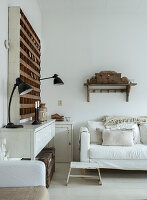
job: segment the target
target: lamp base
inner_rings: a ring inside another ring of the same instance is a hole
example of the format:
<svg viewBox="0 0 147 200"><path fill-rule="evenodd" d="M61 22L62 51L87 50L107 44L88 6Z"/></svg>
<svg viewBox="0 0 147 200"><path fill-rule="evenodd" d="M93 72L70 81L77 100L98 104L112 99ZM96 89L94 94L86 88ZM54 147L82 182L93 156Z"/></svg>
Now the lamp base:
<svg viewBox="0 0 147 200"><path fill-rule="evenodd" d="M23 128L23 125L16 125L12 123L8 123L6 126L6 128Z"/></svg>
<svg viewBox="0 0 147 200"><path fill-rule="evenodd" d="M34 125L38 125L42 123L40 121L36 121L36 120L31 124Z"/></svg>

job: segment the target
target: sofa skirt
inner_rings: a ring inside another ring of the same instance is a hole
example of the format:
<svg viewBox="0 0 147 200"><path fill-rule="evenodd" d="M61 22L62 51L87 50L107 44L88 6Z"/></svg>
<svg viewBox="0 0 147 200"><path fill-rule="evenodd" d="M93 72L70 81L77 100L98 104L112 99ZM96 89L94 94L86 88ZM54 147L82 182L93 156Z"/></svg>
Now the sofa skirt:
<svg viewBox="0 0 147 200"><path fill-rule="evenodd" d="M114 169L130 170L145 170L143 171L147 170L147 160L106 160L94 159L90 159L90 162L93 163L97 163L99 164L99 168Z"/></svg>

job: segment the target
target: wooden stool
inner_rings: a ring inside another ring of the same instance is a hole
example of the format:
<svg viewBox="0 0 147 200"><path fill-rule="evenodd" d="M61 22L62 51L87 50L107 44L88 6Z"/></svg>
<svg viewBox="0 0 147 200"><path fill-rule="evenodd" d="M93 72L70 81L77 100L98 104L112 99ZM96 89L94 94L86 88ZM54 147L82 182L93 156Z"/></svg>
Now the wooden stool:
<svg viewBox="0 0 147 200"><path fill-rule="evenodd" d="M67 184L68 186L69 179L70 177L81 178L95 178L97 179L98 177L99 185L102 185L102 183L100 171L98 163L94 163L78 162L71 162L70 165L69 174L68 172L67 180ZM96 169L98 172L98 176L86 175L72 175L71 172L72 169Z"/></svg>

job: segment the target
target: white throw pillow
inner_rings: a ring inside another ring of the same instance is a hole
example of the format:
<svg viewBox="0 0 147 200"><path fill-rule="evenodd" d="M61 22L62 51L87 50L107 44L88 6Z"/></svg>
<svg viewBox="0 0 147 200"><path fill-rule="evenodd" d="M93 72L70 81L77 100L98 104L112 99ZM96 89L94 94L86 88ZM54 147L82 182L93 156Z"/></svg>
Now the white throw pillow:
<svg viewBox="0 0 147 200"><path fill-rule="evenodd" d="M143 123L141 124L146 124L147 122L147 117L136 117L120 116L107 116L103 119L104 125L107 129L108 127L106 126L117 125L115 124L126 123L134 123L139 124Z"/></svg>
<svg viewBox="0 0 147 200"><path fill-rule="evenodd" d="M147 144L147 124L141 124L140 127L140 133L141 139L140 139L143 144Z"/></svg>
<svg viewBox="0 0 147 200"><path fill-rule="evenodd" d="M102 133L104 129L97 128L96 130L97 138L97 143L98 145L102 145L102 140L103 142L102 137Z"/></svg>
<svg viewBox="0 0 147 200"><path fill-rule="evenodd" d="M103 141L102 145L107 146L132 146L134 145L133 138L133 132L130 130L126 131L114 130L115 131L109 130L103 130L102 137Z"/></svg>
<svg viewBox="0 0 147 200"><path fill-rule="evenodd" d="M87 123L87 127L89 131L90 135L90 142L93 143L98 144L102 144L102 137L98 134L96 133L96 129L104 129L103 122L89 121Z"/></svg>
<svg viewBox="0 0 147 200"><path fill-rule="evenodd" d="M136 124L134 124L133 129L132 128L134 135L134 143L136 144L140 144L141 143L140 139L141 140L139 126Z"/></svg>
<svg viewBox="0 0 147 200"><path fill-rule="evenodd" d="M133 123L121 123L119 124L115 124L117 125L108 126L110 127L106 129L111 130L133 130L134 138L134 143L136 144L140 144L140 131L138 125Z"/></svg>
<svg viewBox="0 0 147 200"><path fill-rule="evenodd" d="M124 129L128 130L133 128L134 124L135 123L119 123L117 124L109 125L105 127L106 129L115 130L121 129L120 130Z"/></svg>

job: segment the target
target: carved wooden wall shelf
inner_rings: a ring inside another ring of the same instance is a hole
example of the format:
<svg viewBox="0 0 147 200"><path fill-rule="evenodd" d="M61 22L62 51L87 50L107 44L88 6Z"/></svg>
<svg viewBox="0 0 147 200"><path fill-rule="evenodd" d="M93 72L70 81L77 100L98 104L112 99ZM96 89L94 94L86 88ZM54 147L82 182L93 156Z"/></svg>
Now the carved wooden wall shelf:
<svg viewBox="0 0 147 200"><path fill-rule="evenodd" d="M126 93L126 102L130 101L129 100L129 96L132 85L133 86L137 85L137 83L135 83L129 82L128 78L126 77L122 77L121 79L121 73L119 73L112 71L103 71L99 73L94 74L96 75L86 81L88 82L83 84L87 87L87 102L90 102L90 93ZM93 86L109 86L109 89L103 88L95 88L97 89L89 88ZM119 86L123 86L123 89L117 88L115 87L121 87ZM112 86L111 90L110 87L110 86Z"/></svg>

